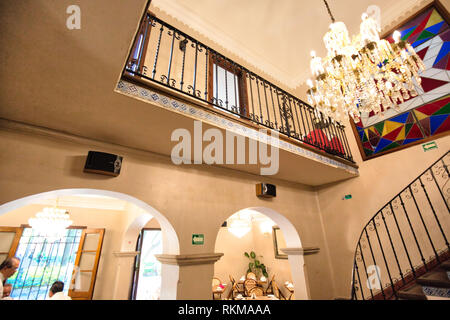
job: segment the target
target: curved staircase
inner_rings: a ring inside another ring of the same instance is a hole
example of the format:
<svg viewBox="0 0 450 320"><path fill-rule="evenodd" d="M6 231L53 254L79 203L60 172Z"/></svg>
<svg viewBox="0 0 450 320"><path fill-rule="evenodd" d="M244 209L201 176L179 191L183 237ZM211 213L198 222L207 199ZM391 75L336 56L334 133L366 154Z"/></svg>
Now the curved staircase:
<svg viewBox="0 0 450 320"><path fill-rule="evenodd" d="M401 289L397 294L399 300L442 300L440 299L450 300L450 260L447 260L425 274L416 279L413 284Z"/></svg>
<svg viewBox="0 0 450 320"><path fill-rule="evenodd" d="M353 266L352 287L351 300L415 300L450 299L450 247L449 243L450 233L450 175L448 166L450 165L450 150L442 156L388 202L371 218L362 231L356 247Z"/></svg>

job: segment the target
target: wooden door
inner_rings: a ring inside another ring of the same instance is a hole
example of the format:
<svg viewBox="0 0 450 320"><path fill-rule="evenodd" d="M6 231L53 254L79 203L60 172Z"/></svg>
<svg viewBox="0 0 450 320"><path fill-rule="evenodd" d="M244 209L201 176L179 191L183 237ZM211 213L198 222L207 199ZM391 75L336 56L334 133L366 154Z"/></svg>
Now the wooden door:
<svg viewBox="0 0 450 320"><path fill-rule="evenodd" d="M105 230L106 229L84 229L81 238L80 243L75 262L71 285L69 292L69 296L71 296L73 300L92 300L94 288L96 278Z"/></svg>

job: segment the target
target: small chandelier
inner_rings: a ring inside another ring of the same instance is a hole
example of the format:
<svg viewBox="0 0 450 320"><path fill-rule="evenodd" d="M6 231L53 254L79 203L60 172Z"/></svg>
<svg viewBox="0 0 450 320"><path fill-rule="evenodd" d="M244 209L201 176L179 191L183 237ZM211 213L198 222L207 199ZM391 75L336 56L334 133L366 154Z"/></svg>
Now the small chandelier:
<svg viewBox="0 0 450 320"><path fill-rule="evenodd" d="M64 209L60 209L56 207L46 207L41 211L37 213L35 217L28 220L29 224L36 233L42 236L50 238L57 239L63 237L67 228L74 222L70 218L69 212Z"/></svg>
<svg viewBox="0 0 450 320"><path fill-rule="evenodd" d="M252 224L251 219L242 218L242 217L238 215L237 217L234 217L229 220L227 224L228 226L228 231L232 233L234 235L239 238L241 238L249 232L250 232L252 228Z"/></svg>
<svg viewBox="0 0 450 320"><path fill-rule="evenodd" d="M411 97L417 96L412 79L416 80L417 84L421 85L421 79L418 73L425 69L423 62L408 42L401 40L401 32L395 31L393 35L395 42L391 43L379 37L380 28L376 21L365 13L362 16L362 22L360 26L360 33L351 40L344 22L336 22L326 0L324 2L332 21L330 29L325 35L323 39L328 52L327 56L323 59L319 57L312 50L311 71L316 80L308 80L308 101L312 105L326 117L330 117L334 121L340 121L351 116L356 123L360 121L360 114L372 112L379 114L390 108L399 109L398 105Z"/></svg>

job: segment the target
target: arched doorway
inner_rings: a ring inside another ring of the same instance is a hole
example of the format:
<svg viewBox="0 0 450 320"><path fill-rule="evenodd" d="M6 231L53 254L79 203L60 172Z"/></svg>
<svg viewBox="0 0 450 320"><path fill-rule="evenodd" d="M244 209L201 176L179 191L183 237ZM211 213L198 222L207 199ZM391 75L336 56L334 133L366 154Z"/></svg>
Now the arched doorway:
<svg viewBox="0 0 450 320"><path fill-rule="evenodd" d="M126 230L120 236L120 242L116 244L112 244L107 248L102 248L111 251L106 254L111 254L117 259L111 263L109 268L116 268L116 271L111 273L115 274L115 279L109 279L110 283L115 285L109 292L113 292L112 299L127 299L126 289L123 284L130 283L134 251L135 239L133 244L129 240L135 230L139 230L144 225L152 218L156 219L161 228L162 234L162 242L163 252L169 254L179 254L179 245L178 238L174 229L165 217L158 211L144 202L136 198L126 194L104 190L94 189L64 189L41 193L15 200L4 204L0 206L0 215L13 211L46 199L71 196L100 197L107 197L122 200L130 204L141 212L133 221L124 221L127 225ZM176 299L177 281L178 279L171 270L169 278L162 282L161 293L162 298L167 299ZM161 274L161 278L167 277L163 266ZM117 230L111 230L108 232L117 232ZM27 220L20 223L26 224Z"/></svg>
<svg viewBox="0 0 450 320"><path fill-rule="evenodd" d="M223 252L224 256L215 265L215 276L223 282L231 284L231 277L237 283L241 284L240 291L245 292L242 284L249 269L254 269L261 287L265 290L272 284L270 282L273 278L281 292L281 297L297 299L310 299L309 290L305 276L303 255L301 253L302 244L297 231L290 221L278 212L272 209L263 207L252 207L241 210L230 216L219 231L215 242L215 252ZM231 297L229 287L224 290L223 298ZM259 279L263 273L264 268L268 269L266 274L267 278ZM254 268L254 264L265 264L262 268ZM253 252L254 256L246 256L245 251L249 255ZM233 234L233 229L238 230L237 234ZM248 264L253 263L253 268Z"/></svg>

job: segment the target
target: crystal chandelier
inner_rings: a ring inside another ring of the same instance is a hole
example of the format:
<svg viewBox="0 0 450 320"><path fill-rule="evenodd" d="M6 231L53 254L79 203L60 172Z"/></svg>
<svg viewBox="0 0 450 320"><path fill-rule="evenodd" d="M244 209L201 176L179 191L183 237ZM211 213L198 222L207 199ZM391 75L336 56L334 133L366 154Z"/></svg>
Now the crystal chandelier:
<svg viewBox="0 0 450 320"><path fill-rule="evenodd" d="M228 224L228 231L232 233L234 235L239 238L241 238L249 232L250 232L252 228L252 224L251 219L248 219L239 215L236 216L229 219Z"/></svg>
<svg viewBox="0 0 450 320"><path fill-rule="evenodd" d="M67 228L73 223L68 212L64 209L60 209L56 207L46 207L41 211L37 213L35 217L29 219L29 224L36 233L42 236L50 238L57 239L63 237Z"/></svg>
<svg viewBox="0 0 450 320"><path fill-rule="evenodd" d="M351 40L344 22L336 22L326 1L324 1L332 21L330 29L323 38L328 54L324 59L317 57L314 51L311 52L311 71L316 80L307 80L308 88L308 102L325 116L337 121L348 119L349 114L357 124L360 120L361 113L368 113L372 111L376 114L381 113L390 108L396 108L406 100L418 94L414 88L413 79L420 85L421 79L418 73L426 68L423 63L409 43L400 39L400 32L395 31L393 35L395 42L391 43L379 37L380 28L375 20L364 13L360 27L360 33Z"/></svg>

